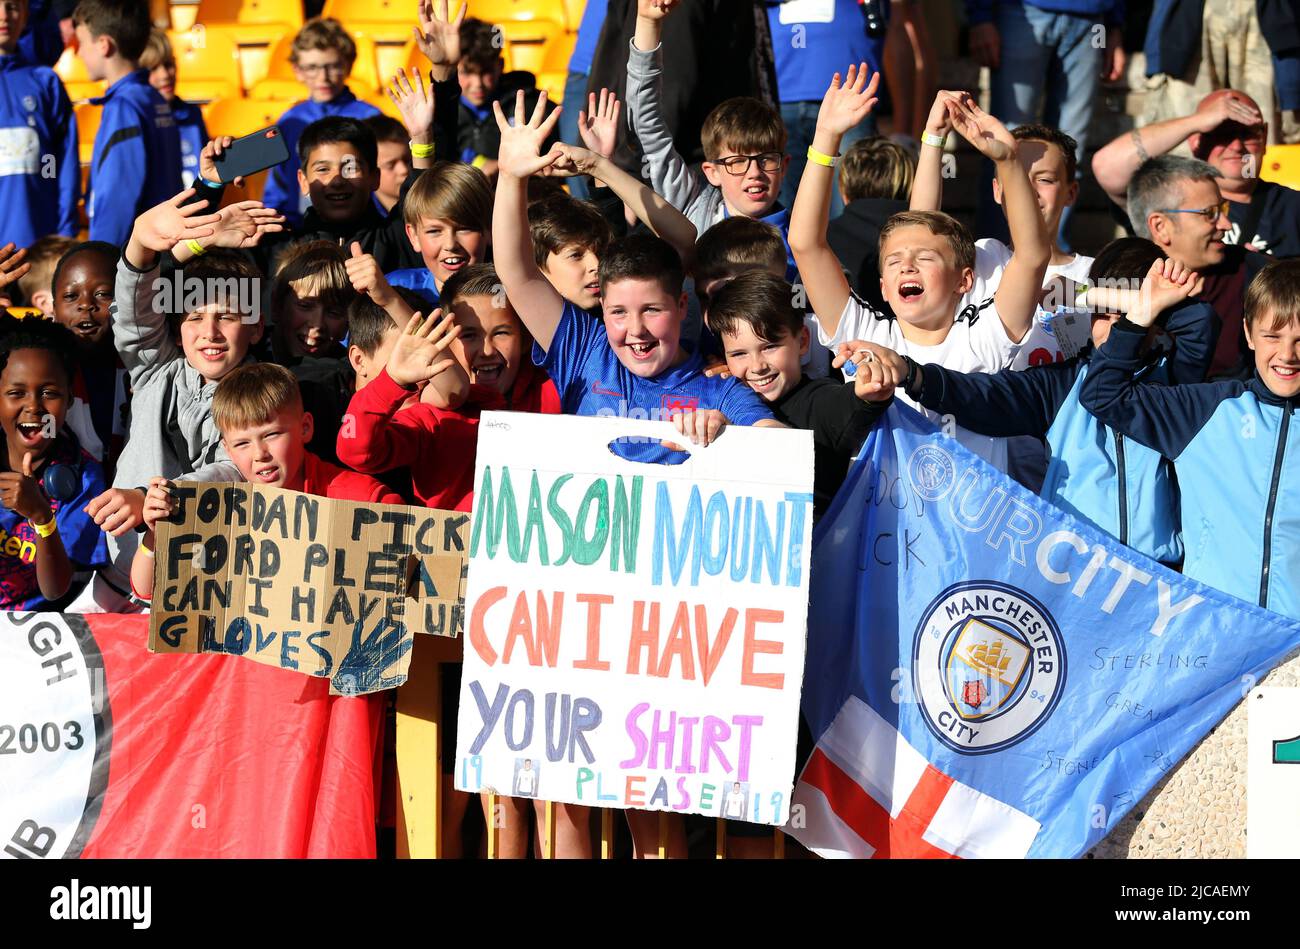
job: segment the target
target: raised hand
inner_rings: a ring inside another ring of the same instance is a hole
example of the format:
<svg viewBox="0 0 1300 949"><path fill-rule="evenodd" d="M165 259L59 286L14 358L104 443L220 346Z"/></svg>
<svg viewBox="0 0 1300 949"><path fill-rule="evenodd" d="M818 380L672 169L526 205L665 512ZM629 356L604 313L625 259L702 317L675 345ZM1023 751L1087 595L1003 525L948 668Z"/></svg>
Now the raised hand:
<svg viewBox="0 0 1300 949"><path fill-rule="evenodd" d="M35 523L46 524L53 515L50 508L50 503L42 491L33 474L31 453L27 451L24 455L21 472L6 471L0 473L0 505Z"/></svg>
<svg viewBox="0 0 1300 949"><path fill-rule="evenodd" d="M214 184L222 181L221 174L217 167L216 159L235 142L231 136L218 136L209 140L200 152L199 161L199 177ZM237 187L242 187L245 181L244 176L238 176L230 183Z"/></svg>
<svg viewBox="0 0 1300 949"><path fill-rule="evenodd" d="M970 97L962 101L950 101L949 111L955 130L986 157L996 162L1012 159L1017 155L1017 142L1006 128L998 119L982 110Z"/></svg>
<svg viewBox="0 0 1300 949"><path fill-rule="evenodd" d="M516 96L513 126L508 122L499 101L493 101L492 107L501 135L497 162L499 174L524 179L540 172L558 160L560 152L554 148L543 156L541 148L559 120L561 108L557 107L546 116L547 95L545 91L541 92L531 118L524 120L524 93L521 89Z"/></svg>
<svg viewBox="0 0 1300 949"><path fill-rule="evenodd" d="M15 244L11 242L0 248L0 289L17 281L30 271L31 264L25 261L27 254L27 248L15 249Z"/></svg>
<svg viewBox="0 0 1300 949"><path fill-rule="evenodd" d="M207 246L241 249L256 246L265 234L280 232L284 230L285 217L274 209L265 207L260 201L250 200L228 205L218 211L219 221L215 227L216 233Z"/></svg>
<svg viewBox="0 0 1300 949"><path fill-rule="evenodd" d="M1203 134L1212 132L1225 122L1234 122L1247 126L1255 126L1264 122L1263 116L1257 108L1246 101L1230 93L1201 103L1194 113L1197 123L1197 130Z"/></svg>
<svg viewBox="0 0 1300 949"><path fill-rule="evenodd" d="M208 206L206 201L184 204L196 195L195 189L189 188L144 212L135 221L132 238L146 249L161 253L172 249L177 244L188 240L214 236L215 226L222 219L219 214L199 214Z"/></svg>
<svg viewBox="0 0 1300 949"><path fill-rule="evenodd" d="M616 147L621 104L614 92L602 87L598 99L596 93L589 93L588 109L579 113L578 129L583 143L589 150L605 158L611 157Z"/></svg>
<svg viewBox="0 0 1300 949"><path fill-rule="evenodd" d="M419 26L413 28L414 39L424 56L436 67L455 67L461 59L460 27L466 16L467 4L461 3L455 18L449 17L449 0L421 0L418 11Z"/></svg>
<svg viewBox="0 0 1300 949"><path fill-rule="evenodd" d="M544 169L542 175L550 177L570 177L582 175L594 175L602 157L585 148L559 143L551 150L558 155L553 164Z"/></svg>
<svg viewBox="0 0 1300 949"><path fill-rule="evenodd" d="M426 88L421 70L413 69L414 84L402 69L396 73L387 88L387 94L399 110L403 124L413 140L428 134L433 125L435 114L435 104L432 87Z"/></svg>
<svg viewBox="0 0 1300 949"><path fill-rule="evenodd" d="M373 255L364 253L359 242L353 241L350 247L351 256L345 263L346 272L355 292L367 294L376 305L386 308L396 296Z"/></svg>
<svg viewBox="0 0 1300 949"><path fill-rule="evenodd" d="M460 335L460 327L455 325L450 313L443 315L442 309L436 309L425 319L418 312L411 318L390 354L386 367L389 376L400 385L409 388L428 381L455 365L455 359L442 356L449 344Z"/></svg>
<svg viewBox="0 0 1300 949"><path fill-rule="evenodd" d="M680 0L638 0L637 7L638 16L649 19L662 20L680 6Z"/></svg>
<svg viewBox="0 0 1300 949"><path fill-rule="evenodd" d="M940 90L936 95L927 119L925 131L933 135L946 136L952 129L953 125L950 110L951 102L964 103L969 96L964 92Z"/></svg>
<svg viewBox="0 0 1300 949"><path fill-rule="evenodd" d="M1200 292L1205 278L1175 260L1164 259L1153 262L1142 285L1138 305L1127 314L1129 321L1142 326L1151 326L1163 311Z"/></svg>
<svg viewBox="0 0 1300 949"><path fill-rule="evenodd" d="M865 62L857 66L850 66L841 84L841 75L836 72L821 104L817 120L817 127L840 137L856 126L870 113L878 100L875 95L880 79L879 72L873 75Z"/></svg>

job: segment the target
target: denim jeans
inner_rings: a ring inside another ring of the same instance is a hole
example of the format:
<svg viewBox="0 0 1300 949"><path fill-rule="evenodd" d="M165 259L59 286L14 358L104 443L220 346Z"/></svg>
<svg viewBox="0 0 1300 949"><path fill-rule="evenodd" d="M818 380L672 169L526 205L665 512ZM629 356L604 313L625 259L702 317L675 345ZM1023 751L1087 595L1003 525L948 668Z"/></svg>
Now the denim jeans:
<svg viewBox="0 0 1300 949"><path fill-rule="evenodd" d="M559 124L560 140L566 144L581 145L582 141L579 132L579 112L587 110L587 97L588 73L569 72L564 91L561 116ZM590 198L590 188L588 179L584 176L576 176L567 179L569 190L573 197L586 200Z"/></svg>
<svg viewBox="0 0 1300 949"><path fill-rule="evenodd" d="M1038 121L1066 132L1078 142L1077 158L1081 168L1105 55L1105 27L1100 21L1086 17L1042 10L1027 3L1003 2L998 4L994 19L1000 36L1001 59L999 68L991 72L991 112L1009 127ZM991 191L992 169L986 164L977 224L979 237L1005 237L1007 230L1004 215L993 200ZM1061 240L1063 249L1068 248L1064 236L1070 209L1062 217Z"/></svg>
<svg viewBox="0 0 1300 949"><path fill-rule="evenodd" d="M821 105L819 101L781 103L780 109L782 120L788 133L787 153L792 157L778 198L786 208L792 207L803 170L807 162L807 151L814 139L817 116ZM840 148L842 154L855 142L876 134L876 124L874 116L869 115L863 122L844 135ZM844 208L837 183L832 190L830 218L838 216Z"/></svg>

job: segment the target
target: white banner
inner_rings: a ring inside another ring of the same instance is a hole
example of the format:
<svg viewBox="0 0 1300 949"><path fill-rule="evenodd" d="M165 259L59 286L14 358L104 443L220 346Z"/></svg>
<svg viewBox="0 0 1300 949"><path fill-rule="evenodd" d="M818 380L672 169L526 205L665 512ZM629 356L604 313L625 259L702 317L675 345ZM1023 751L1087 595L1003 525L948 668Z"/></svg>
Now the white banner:
<svg viewBox="0 0 1300 949"><path fill-rule="evenodd" d="M728 427L717 442L673 465L630 462L610 452L610 442L626 437L681 440L669 424L621 419L484 413L479 431L473 528L465 613L466 647L458 726L456 788L595 806L673 811L780 825L787 820L793 780L805 644L812 507L813 445L811 432Z"/></svg>

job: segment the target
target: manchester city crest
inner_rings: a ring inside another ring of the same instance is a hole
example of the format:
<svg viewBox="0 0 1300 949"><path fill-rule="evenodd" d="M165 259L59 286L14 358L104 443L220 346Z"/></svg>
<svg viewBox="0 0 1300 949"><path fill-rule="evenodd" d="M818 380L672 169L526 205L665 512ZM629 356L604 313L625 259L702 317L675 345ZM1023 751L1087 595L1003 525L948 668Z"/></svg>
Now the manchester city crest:
<svg viewBox="0 0 1300 949"><path fill-rule="evenodd" d="M1035 598L1007 584L993 581L967 581L948 587L925 609L915 634L912 672L915 690L925 722L940 741L964 754L983 754L1008 748L1032 734L1052 713L1064 688L1066 658L1057 622Z"/></svg>
<svg viewBox="0 0 1300 949"><path fill-rule="evenodd" d="M936 444L925 444L913 451L908 464L909 477L917 494L929 501L937 501L947 494L955 480L955 464L950 454Z"/></svg>

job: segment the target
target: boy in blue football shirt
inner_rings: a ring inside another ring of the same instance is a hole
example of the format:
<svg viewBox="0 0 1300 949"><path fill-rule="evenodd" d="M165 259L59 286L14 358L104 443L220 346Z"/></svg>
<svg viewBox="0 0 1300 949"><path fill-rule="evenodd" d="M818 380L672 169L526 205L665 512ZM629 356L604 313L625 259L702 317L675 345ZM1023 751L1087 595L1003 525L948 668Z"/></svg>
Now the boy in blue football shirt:
<svg viewBox="0 0 1300 949"><path fill-rule="evenodd" d="M527 215L527 179L560 164L574 164L572 152L559 144L543 155L538 152L559 119L559 108L543 119L547 101L544 92L529 120L525 120L522 92L516 97L514 125L508 124L498 102L492 104L501 135L492 234L496 269L511 303L534 338L533 360L545 369L558 390L564 413L671 420L679 432L703 446L716 439L727 423L781 427L757 394L734 379L704 376L702 357L680 347L681 329L687 307L681 258L668 242L658 237L636 234L610 246L600 263L599 276L603 322L564 298L538 267ZM655 850L661 815L644 811L626 812L638 857ZM619 454L635 461L662 461L669 451L653 440L626 447ZM685 856L684 825L679 815L668 816L668 856Z"/></svg>
<svg viewBox="0 0 1300 949"><path fill-rule="evenodd" d="M148 73L137 65L147 43L150 27L147 5L132 0L81 0L73 14L79 54L91 79L108 81L106 95L90 102L104 106L94 145L86 203L91 239L124 246L139 215L182 190L180 137L170 107L158 92L149 85Z"/></svg>
<svg viewBox="0 0 1300 949"><path fill-rule="evenodd" d="M77 204L80 194L80 173L77 132L71 104L60 80L50 68L33 62L19 49L19 38L28 19L28 0L0 3L0 82L8 94L0 98L0 167L0 206L6 210L0 225L0 246L11 242L19 247L29 247L39 238L53 234L75 236L77 229ZM53 172L47 167L49 158L54 158Z"/></svg>
<svg viewBox="0 0 1300 949"><path fill-rule="evenodd" d="M541 155L538 150L558 121L559 109L544 119L545 95L526 121L521 94L516 101L514 125L508 124L498 102L493 106L501 136L498 183L493 216L493 240L496 268L512 304L535 339L534 361L546 369L559 392L565 413L583 415L614 415L673 421L680 433L705 446L717 437L727 423L779 426L759 397L737 380L705 377L701 358L680 347L680 330L686 311L683 267L678 253L664 239L637 234L612 245L599 266L603 323L564 299L537 266L526 210L527 179L565 159L565 145ZM634 460L655 460L664 449L644 444Z"/></svg>
<svg viewBox="0 0 1300 949"><path fill-rule="evenodd" d="M151 32L143 54L140 59L140 66L148 71L149 83L169 104L180 135L183 187L190 188L199 173L200 154L210 138L199 106L185 101L176 94L177 66L174 51L166 32L155 27Z"/></svg>

